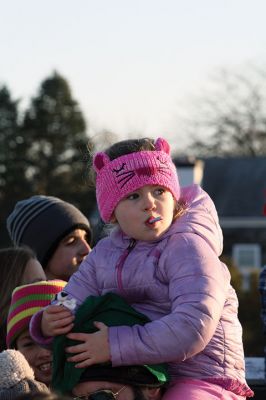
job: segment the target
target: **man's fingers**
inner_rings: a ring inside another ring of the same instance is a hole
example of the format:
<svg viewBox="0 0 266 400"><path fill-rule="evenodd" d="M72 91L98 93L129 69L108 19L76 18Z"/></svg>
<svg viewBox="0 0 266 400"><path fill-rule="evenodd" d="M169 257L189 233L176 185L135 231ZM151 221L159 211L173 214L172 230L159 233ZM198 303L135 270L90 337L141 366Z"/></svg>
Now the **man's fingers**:
<svg viewBox="0 0 266 400"><path fill-rule="evenodd" d="M73 354L84 352L87 350L85 345L84 344L84 343L80 344L79 344L65 348L66 352L71 353L75 353Z"/></svg>
<svg viewBox="0 0 266 400"><path fill-rule="evenodd" d="M70 362L74 362L76 363L75 367L77 368L81 368L90 366L95 364L97 362L93 360L94 359L88 357L87 353L82 353L68 358L67 360Z"/></svg>
<svg viewBox="0 0 266 400"><path fill-rule="evenodd" d="M72 332L67 335L68 338L74 340L83 341L85 342L89 336L91 334L84 333L80 333Z"/></svg>
<svg viewBox="0 0 266 400"><path fill-rule="evenodd" d="M93 362L89 359L87 360L86 360L82 362L76 364L75 367L76 368L85 368L95 364L95 362Z"/></svg>

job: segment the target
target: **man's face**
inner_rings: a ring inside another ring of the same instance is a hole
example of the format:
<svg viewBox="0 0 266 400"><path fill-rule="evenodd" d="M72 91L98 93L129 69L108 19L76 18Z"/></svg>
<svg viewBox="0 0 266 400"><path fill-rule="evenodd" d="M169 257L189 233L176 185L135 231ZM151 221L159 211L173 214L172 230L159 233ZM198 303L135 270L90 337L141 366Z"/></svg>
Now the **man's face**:
<svg viewBox="0 0 266 400"><path fill-rule="evenodd" d="M45 269L47 279L60 279L68 281L72 274L77 271L80 264L89 252L91 250L90 246L88 242L88 235L86 231L82 229L76 229L70 233L64 238L62 239L50 260L49 261Z"/></svg>
<svg viewBox="0 0 266 400"><path fill-rule="evenodd" d="M100 390L109 390L113 392L115 396L113 397L117 400L160 400L162 396L159 388L140 388L107 381L90 381L84 382L78 384L73 388L72 393L75 397L80 397L84 396L88 398L89 395Z"/></svg>

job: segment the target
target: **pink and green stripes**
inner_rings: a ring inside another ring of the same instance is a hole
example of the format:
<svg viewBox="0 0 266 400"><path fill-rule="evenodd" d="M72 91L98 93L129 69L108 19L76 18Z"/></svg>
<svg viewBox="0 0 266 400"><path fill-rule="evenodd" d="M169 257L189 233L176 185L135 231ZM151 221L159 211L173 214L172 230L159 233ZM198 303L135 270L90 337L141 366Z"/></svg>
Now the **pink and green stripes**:
<svg viewBox="0 0 266 400"><path fill-rule="evenodd" d="M49 281L43 281L17 287L13 292L7 322L7 336L6 340L8 348L13 347L17 338L24 330L28 329L31 317L37 312L51 303L57 293L60 293L66 284L66 281L56 280L51 280Z"/></svg>

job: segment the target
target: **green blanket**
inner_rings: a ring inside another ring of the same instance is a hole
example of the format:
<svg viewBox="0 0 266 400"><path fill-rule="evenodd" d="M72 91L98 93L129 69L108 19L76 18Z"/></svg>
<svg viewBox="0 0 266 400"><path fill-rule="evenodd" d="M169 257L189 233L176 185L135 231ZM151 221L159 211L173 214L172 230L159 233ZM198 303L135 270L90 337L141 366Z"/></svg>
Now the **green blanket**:
<svg viewBox="0 0 266 400"><path fill-rule="evenodd" d="M71 332L93 333L97 331L92 322L99 321L104 323L108 326L119 326L124 325L128 326L139 325L143 325L150 321L146 316L136 311L119 296L113 293L109 293L102 296L91 296L86 299L83 304L79 307L75 316L74 326ZM53 344L53 369L52 388L63 393L69 392L78 382L85 368L75 368L75 363L66 361L70 354L65 353L65 348L80 343L76 341L68 339L65 335L55 337ZM144 365L161 383L166 383L169 378L167 372L166 364ZM106 368L106 363L102 365Z"/></svg>

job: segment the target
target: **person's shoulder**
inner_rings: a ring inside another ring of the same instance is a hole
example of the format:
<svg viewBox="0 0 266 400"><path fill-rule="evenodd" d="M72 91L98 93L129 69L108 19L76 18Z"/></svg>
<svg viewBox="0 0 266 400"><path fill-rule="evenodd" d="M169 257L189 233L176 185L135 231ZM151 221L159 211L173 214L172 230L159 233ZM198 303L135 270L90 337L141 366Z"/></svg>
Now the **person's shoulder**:
<svg viewBox="0 0 266 400"><path fill-rule="evenodd" d="M198 185L192 185L182 189L182 198L186 205L186 212L175 221L175 232L178 232L188 234L193 233L195 234L194 241L200 243L201 241L199 237L205 240L212 250L219 256L221 255L223 247L223 236L219 221L218 215L214 203L208 194Z"/></svg>
<svg viewBox="0 0 266 400"><path fill-rule="evenodd" d="M178 232L171 235L164 250L164 258L167 265L174 265L174 269L178 265L189 265L190 270L193 271L194 270L209 269L208 264L212 269L216 269L213 267L216 266L220 271L221 267L221 262L219 258L209 245L207 241L201 236L192 232Z"/></svg>
<svg viewBox="0 0 266 400"><path fill-rule="evenodd" d="M178 254L177 251L185 252L185 255L189 257L200 253L206 254L213 253L209 245L206 241L205 238L199 235L192 231L188 231L184 232L178 232L174 233L170 236L167 244L166 249L171 250L175 249L176 256L180 255L181 253ZM214 256L218 258L217 255Z"/></svg>
<svg viewBox="0 0 266 400"><path fill-rule="evenodd" d="M264 290L266 293L266 265L264 265L260 272L259 277L259 288L260 290Z"/></svg>
<svg viewBox="0 0 266 400"><path fill-rule="evenodd" d="M226 288L230 281L230 274L228 274L228 269L221 261L205 240L205 239L194 233L178 233L170 238L163 254L161 266L171 278L171 276L187 277L192 275L200 278L212 277L216 282L220 281L224 283Z"/></svg>
<svg viewBox="0 0 266 400"><path fill-rule="evenodd" d="M261 270L260 273L261 276L266 276L266 265L264 265Z"/></svg>

